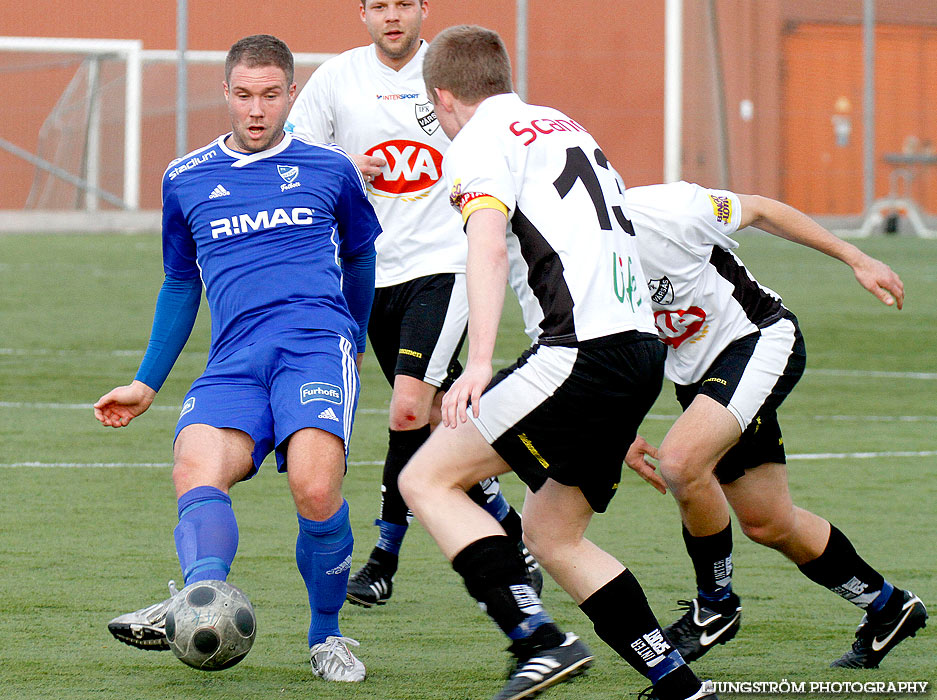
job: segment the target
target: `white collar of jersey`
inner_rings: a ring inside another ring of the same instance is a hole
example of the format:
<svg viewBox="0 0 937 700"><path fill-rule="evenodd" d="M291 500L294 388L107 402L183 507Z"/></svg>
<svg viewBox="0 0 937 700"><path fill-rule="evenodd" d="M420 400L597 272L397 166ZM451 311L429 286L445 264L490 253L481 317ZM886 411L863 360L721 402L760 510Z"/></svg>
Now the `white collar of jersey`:
<svg viewBox="0 0 937 700"><path fill-rule="evenodd" d="M226 154L236 161L231 165L236 168L243 167L254 162L278 155L284 151L289 146L292 141L292 135L288 132L284 132L284 138L275 146L269 149L254 153L243 153L232 149L226 146L225 142L232 132L230 132L218 138L219 148Z"/></svg>
<svg viewBox="0 0 937 700"><path fill-rule="evenodd" d="M395 70L384 63L378 58L376 45L372 43L369 48L370 50L370 58L375 67L379 70L402 79L406 79L412 72L422 77L422 56L428 48L428 44L425 40L421 38L419 48L410 61L398 70Z"/></svg>

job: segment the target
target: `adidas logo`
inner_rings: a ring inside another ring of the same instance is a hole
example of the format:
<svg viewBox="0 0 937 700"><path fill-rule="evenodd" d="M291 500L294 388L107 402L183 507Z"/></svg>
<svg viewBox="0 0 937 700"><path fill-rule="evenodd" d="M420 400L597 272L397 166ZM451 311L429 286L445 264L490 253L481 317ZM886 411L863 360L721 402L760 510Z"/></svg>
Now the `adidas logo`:
<svg viewBox="0 0 937 700"><path fill-rule="evenodd" d="M223 185L219 184L214 188L209 196L209 199L214 199L230 195L229 191L225 189Z"/></svg>
<svg viewBox="0 0 937 700"><path fill-rule="evenodd" d="M332 420L338 422L339 420L330 406L320 413L317 417L321 419L325 419Z"/></svg>

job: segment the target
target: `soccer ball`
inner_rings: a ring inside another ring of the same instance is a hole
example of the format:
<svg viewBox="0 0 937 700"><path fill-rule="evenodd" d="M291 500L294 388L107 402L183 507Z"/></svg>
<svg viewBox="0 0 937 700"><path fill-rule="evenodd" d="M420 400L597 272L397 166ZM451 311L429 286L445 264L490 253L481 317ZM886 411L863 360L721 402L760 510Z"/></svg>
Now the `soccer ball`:
<svg viewBox="0 0 937 700"><path fill-rule="evenodd" d="M203 580L189 585L172 598L166 615L165 628L167 639L174 654L184 663L194 668L207 671L216 671L230 668L242 660L251 649L256 635L256 619L251 603L242 591L226 582L218 580Z"/></svg>

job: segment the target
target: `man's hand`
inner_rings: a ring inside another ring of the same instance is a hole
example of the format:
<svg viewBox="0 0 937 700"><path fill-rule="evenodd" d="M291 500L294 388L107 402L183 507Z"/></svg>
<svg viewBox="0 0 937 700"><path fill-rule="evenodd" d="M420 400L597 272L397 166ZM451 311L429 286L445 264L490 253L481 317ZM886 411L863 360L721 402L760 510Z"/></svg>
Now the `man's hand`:
<svg viewBox="0 0 937 700"><path fill-rule="evenodd" d="M638 434L626 454L625 462L628 466L664 495L667 491L666 483L656 470L656 466L647 460L647 457L657 460L657 449L646 441Z"/></svg>
<svg viewBox="0 0 937 700"><path fill-rule="evenodd" d="M371 182L380 174L382 169L387 163L383 158L376 156L371 156L360 154L348 154L351 159L359 169L366 182Z"/></svg>
<svg viewBox="0 0 937 700"><path fill-rule="evenodd" d="M474 418L479 416L479 401L482 393L491 381L492 375L491 365L469 363L462 374L452 385L443 398L441 409L441 416L443 425L450 428L455 428L458 422L464 423L468 420L467 411L467 404L471 402Z"/></svg>
<svg viewBox="0 0 937 700"><path fill-rule="evenodd" d="M100 398L94 405L95 418L107 427L125 427L134 418L147 410L156 396L156 392L144 383L134 380L131 384L115 388Z"/></svg>
<svg viewBox="0 0 937 700"><path fill-rule="evenodd" d="M898 310L902 309L904 297L904 288L901 279L888 265L863 253L858 263L854 264L853 269L857 281L865 288L888 306L896 305Z"/></svg>

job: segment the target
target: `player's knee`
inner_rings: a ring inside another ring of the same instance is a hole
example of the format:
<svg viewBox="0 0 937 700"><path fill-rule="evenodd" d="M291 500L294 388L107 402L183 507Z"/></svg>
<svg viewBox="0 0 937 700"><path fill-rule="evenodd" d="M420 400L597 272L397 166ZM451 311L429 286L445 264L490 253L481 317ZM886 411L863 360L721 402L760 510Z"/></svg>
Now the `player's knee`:
<svg viewBox="0 0 937 700"><path fill-rule="evenodd" d="M562 537L558 537L555 529L548 530L540 527L531 519L525 519L522 539L529 552L545 567L549 567L554 559L563 557L562 550L567 543Z"/></svg>
<svg viewBox="0 0 937 700"><path fill-rule="evenodd" d="M299 487L293 486L292 490L297 512L305 518L317 521L324 521L336 513L341 506L342 500L341 494L332 484L313 482Z"/></svg>
<svg viewBox="0 0 937 700"><path fill-rule="evenodd" d="M177 456L174 462L172 473L172 478L177 497L198 486L209 485L204 477L203 470L197 462Z"/></svg>
<svg viewBox="0 0 937 700"><path fill-rule="evenodd" d="M421 473L420 466L411 460L399 475L397 483L401 497L411 510L414 508L413 504L419 501L420 494L424 491L425 485L425 475Z"/></svg>
<svg viewBox="0 0 937 700"><path fill-rule="evenodd" d="M678 449L662 449L659 453L659 469L662 476L671 490L678 499L685 493L692 493L698 486L711 480L711 469L694 457L690 451Z"/></svg>
<svg viewBox="0 0 937 700"><path fill-rule="evenodd" d="M413 396L405 396L400 398L395 398L391 405L389 415L389 429L396 431L403 431L421 428L429 422L431 406Z"/></svg>
<svg viewBox="0 0 937 700"><path fill-rule="evenodd" d="M791 536L792 529L787 522L767 519L747 520L740 518L739 524L743 534L755 543L774 549L782 548Z"/></svg>

